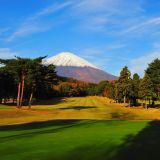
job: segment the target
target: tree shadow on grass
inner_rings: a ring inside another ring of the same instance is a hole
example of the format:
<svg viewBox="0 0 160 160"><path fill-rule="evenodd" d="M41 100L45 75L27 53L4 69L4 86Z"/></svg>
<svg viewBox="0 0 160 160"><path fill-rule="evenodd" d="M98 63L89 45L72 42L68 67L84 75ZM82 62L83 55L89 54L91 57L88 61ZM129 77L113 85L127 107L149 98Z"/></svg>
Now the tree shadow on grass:
<svg viewBox="0 0 160 160"><path fill-rule="evenodd" d="M61 97L56 97L58 98L54 98L46 100L33 100L32 105L54 105L63 103L67 101L65 98ZM7 101L4 105L4 103L1 105L7 108L8 107L15 107L16 105L16 103L8 102ZM28 100L24 100L23 105L23 107L28 106Z"/></svg>
<svg viewBox="0 0 160 160"><path fill-rule="evenodd" d="M158 108L159 109L160 108L160 104L156 104L151 108Z"/></svg>
<svg viewBox="0 0 160 160"><path fill-rule="evenodd" d="M141 131L136 135L127 135L123 140L123 144L119 145L105 139L94 145L95 144L90 144L83 146L81 146L72 150L66 155L62 155L62 159L69 160L75 160L73 159L80 160L91 160L95 159L100 160L159 160L160 158L160 154L159 150L160 146L160 121L151 121L153 122L149 122L147 126ZM40 134L51 133L53 134L64 130L65 129L82 126L93 124L91 123L97 123L97 121L85 121L85 123L81 123L81 121L77 120L59 120L57 121L52 121L32 123L20 125L6 126L1 126L0 129L2 131L6 131L13 130L18 131L22 130L39 129L43 128L46 130L30 130L32 131L23 133L25 132L20 133L20 132L15 135L0 137L0 143L20 138L36 136ZM60 126L57 128L51 127L53 126ZM108 122L107 120L106 123Z"/></svg>
<svg viewBox="0 0 160 160"><path fill-rule="evenodd" d="M152 121L141 131L136 135L127 135L124 139L124 141L122 145L116 145L115 143L104 141L103 143L99 144L84 146L75 149L71 151L65 159L70 160L74 160L77 156L76 160L91 160L95 159L102 160L159 160L160 158L160 121Z"/></svg>
<svg viewBox="0 0 160 160"><path fill-rule="evenodd" d="M64 155L64 160L75 160L75 156L76 158L76 160L112 160L114 153L115 155L115 151L117 147L117 146L109 142L105 142L105 143L96 144L92 145L82 146L75 149L68 153L68 155Z"/></svg>
<svg viewBox="0 0 160 160"><path fill-rule="evenodd" d="M55 98L46 100L41 100L35 101L31 104L36 105L54 105L63 103L67 101L65 98L61 97L59 97Z"/></svg>
<svg viewBox="0 0 160 160"><path fill-rule="evenodd" d="M98 108L95 106L70 106L68 107L64 107L59 109L62 110L67 110L71 109L78 110L91 109Z"/></svg>
<svg viewBox="0 0 160 160"><path fill-rule="evenodd" d="M153 121L149 123L148 126L141 131L140 131L138 135L134 136L132 135L128 135L125 139L123 145L122 144L119 148L119 151L117 155L114 159L117 160L159 160L160 158L160 121Z"/></svg>
<svg viewBox="0 0 160 160"><path fill-rule="evenodd" d="M51 120L49 121L35 122L23 124L19 124L11 125L0 126L0 131L8 131L10 130L15 131L28 130L35 129L39 129L48 127L53 126L62 126L74 124L80 122L80 120Z"/></svg>
<svg viewBox="0 0 160 160"><path fill-rule="evenodd" d="M118 111L111 113L111 115L112 119L117 120L124 120L133 119L137 116L136 115L126 112L127 113L123 112L119 112Z"/></svg>
<svg viewBox="0 0 160 160"><path fill-rule="evenodd" d="M0 137L0 143L2 143L8 141L17 139L27 137L31 137L43 134L47 134L50 133L52 134L63 131L63 130L76 127L88 125L92 123L94 123L97 121L84 121L84 123L81 123L81 120L51 120L53 121L38 122L23 124L14 125L0 126L0 131L11 131L9 130L16 131L22 131L15 134L4 136Z"/></svg>

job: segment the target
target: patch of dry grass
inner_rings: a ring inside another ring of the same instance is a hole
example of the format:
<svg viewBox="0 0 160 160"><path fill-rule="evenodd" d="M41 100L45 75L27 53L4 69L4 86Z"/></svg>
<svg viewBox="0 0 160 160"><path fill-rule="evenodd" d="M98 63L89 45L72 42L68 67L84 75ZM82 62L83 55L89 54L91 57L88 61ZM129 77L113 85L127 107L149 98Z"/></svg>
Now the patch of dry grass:
<svg viewBox="0 0 160 160"><path fill-rule="evenodd" d="M42 102L46 105L41 105L41 103L38 105L34 105L31 110L28 110L26 106L22 109L16 109L16 107L8 107L11 109L5 108L3 105L3 109L0 109L0 125L12 124L25 123L38 121L42 121L58 119L83 119L112 120L116 119L123 120L149 120L160 119L160 110L151 108L147 110L141 107L124 107L123 104L117 104L112 102L108 99L103 97L98 97L95 96L91 97L79 97L69 98L57 99L47 102Z"/></svg>

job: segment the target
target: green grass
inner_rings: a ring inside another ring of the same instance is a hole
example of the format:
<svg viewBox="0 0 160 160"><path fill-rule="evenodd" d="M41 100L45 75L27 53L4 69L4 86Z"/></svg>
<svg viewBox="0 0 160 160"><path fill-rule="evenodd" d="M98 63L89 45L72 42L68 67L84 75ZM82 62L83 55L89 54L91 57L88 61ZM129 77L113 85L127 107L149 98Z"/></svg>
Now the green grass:
<svg viewBox="0 0 160 160"><path fill-rule="evenodd" d="M151 159L160 158L158 148L153 148L159 146L160 138L160 131L159 127L160 125L158 121L117 121L119 120L111 121L107 121L85 120L80 121L78 120L61 120L57 121L53 121L33 123L27 124L4 126L0 126L0 160L29 160L27 159L35 160L95 160L93 159L101 160L144 160ZM134 158L137 157L138 159Z"/></svg>
<svg viewBox="0 0 160 160"><path fill-rule="evenodd" d="M0 110L3 109L13 109L13 106L1 105L0 106Z"/></svg>
<svg viewBox="0 0 160 160"><path fill-rule="evenodd" d="M134 107L128 108L118 104L110 103L110 101L102 97L77 97L73 98L58 99L51 101L46 101L44 105L40 104L32 106L32 110L28 110L25 106L22 110L14 109L14 106L0 106L0 160L80 160L160 160L160 155L159 151L160 145L160 121L155 121L155 119L159 119L160 115L159 109L150 109L148 110L141 107Z"/></svg>

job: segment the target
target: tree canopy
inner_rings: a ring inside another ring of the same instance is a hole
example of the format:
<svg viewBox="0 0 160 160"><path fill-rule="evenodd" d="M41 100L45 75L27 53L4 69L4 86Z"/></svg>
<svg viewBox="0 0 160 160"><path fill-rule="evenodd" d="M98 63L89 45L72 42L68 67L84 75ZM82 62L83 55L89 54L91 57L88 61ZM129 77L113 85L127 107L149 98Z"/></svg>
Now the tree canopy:
<svg viewBox="0 0 160 160"><path fill-rule="evenodd" d="M42 64L42 60L46 57L40 57L33 59L17 57L14 58L16 59L11 59L3 60L5 59L0 59L0 63L4 65L1 68L1 70L4 70L8 77L7 79L9 80L9 76L11 76L14 81L13 83L17 85L17 107L20 108L21 108L24 96L25 96L25 98L28 98L29 97L29 107L31 104L32 98L34 93L36 94L34 95L39 95L40 90L42 89L44 93L44 91L52 87L52 83L53 85L55 83L57 78L55 70L55 66L51 65L46 66ZM11 84L12 81L9 81L8 85ZM4 80L5 76L1 76L3 79ZM27 96L27 92L29 96L28 97ZM13 88L13 86L9 88ZM3 93L2 93L3 95L5 94Z"/></svg>

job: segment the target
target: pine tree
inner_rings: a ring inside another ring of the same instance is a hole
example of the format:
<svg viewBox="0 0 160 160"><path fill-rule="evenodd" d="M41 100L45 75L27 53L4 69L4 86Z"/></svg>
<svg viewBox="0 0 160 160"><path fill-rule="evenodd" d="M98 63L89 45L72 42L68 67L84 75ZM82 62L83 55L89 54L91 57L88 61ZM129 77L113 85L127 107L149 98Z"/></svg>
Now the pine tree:
<svg viewBox="0 0 160 160"><path fill-rule="evenodd" d="M154 91L156 94L156 98L160 99L160 59L156 59L151 63L150 63L146 71L146 73L152 82L153 83Z"/></svg>
<svg viewBox="0 0 160 160"><path fill-rule="evenodd" d="M17 107L20 108L22 104L24 89L24 83L25 77L27 70L27 61L28 63L29 59L19 58L21 57L15 57L15 59L8 59L6 60L0 59L0 63L5 65L5 69L9 71L13 76L17 82L17 91L18 89L17 96Z"/></svg>
<svg viewBox="0 0 160 160"><path fill-rule="evenodd" d="M55 68L53 65L45 66L42 63L43 58L45 58L46 57L41 57L33 59L25 58L15 57L15 59L8 59L6 60L0 59L0 63L4 65L3 69L4 68L10 74L11 74L17 85L17 107L20 108L22 107L22 104L24 96L25 86L27 85L26 91L27 90L31 91L30 92L29 101L29 105L30 107L33 96L33 92L35 91L39 92L41 88L42 90L41 93L48 89L51 90L53 82L54 84L55 82L56 77L57 78L55 70ZM41 86L43 87L38 87ZM40 88L39 90L37 89ZM45 90L43 90L44 89L45 87Z"/></svg>
<svg viewBox="0 0 160 160"><path fill-rule="evenodd" d="M154 91L154 85L152 81L148 75L149 74L145 74L144 78L140 81L139 92L139 97L144 100L146 101L147 99L149 102L150 105L150 100L154 98L155 98L156 95Z"/></svg>
<svg viewBox="0 0 160 160"><path fill-rule="evenodd" d="M134 107L135 106L137 105L138 93L139 92L140 78L139 76L136 72L133 76L132 83L131 97Z"/></svg>
<svg viewBox="0 0 160 160"><path fill-rule="evenodd" d="M116 88L117 96L119 100L123 98L123 102L126 103L127 100L130 100L131 86L131 75L130 71L129 71L127 66L125 66L120 73L120 76L116 84Z"/></svg>

